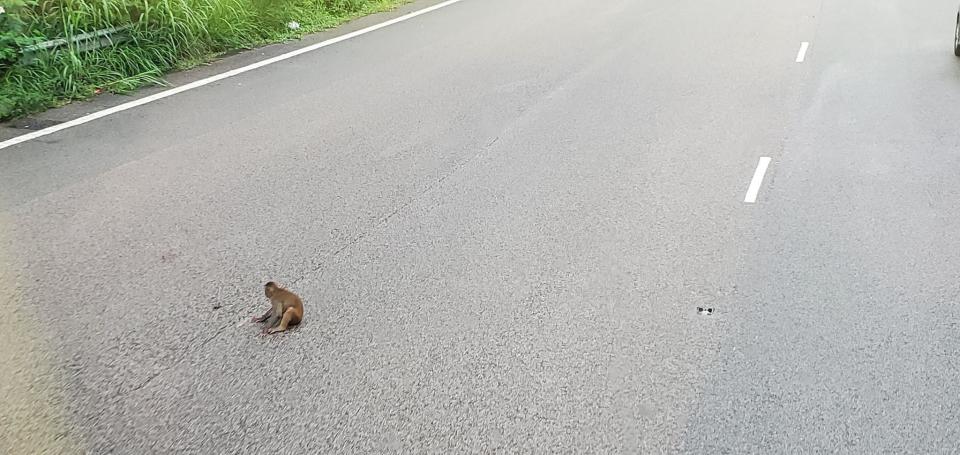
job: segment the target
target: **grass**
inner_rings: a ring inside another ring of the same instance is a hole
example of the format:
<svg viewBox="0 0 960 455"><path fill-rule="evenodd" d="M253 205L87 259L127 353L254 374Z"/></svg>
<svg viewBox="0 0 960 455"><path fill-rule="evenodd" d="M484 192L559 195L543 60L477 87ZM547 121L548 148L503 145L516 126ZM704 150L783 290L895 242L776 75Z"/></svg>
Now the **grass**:
<svg viewBox="0 0 960 455"><path fill-rule="evenodd" d="M127 93L143 85L163 84L163 73L195 66L228 51L299 38L304 35L333 27L360 16L393 8L411 0L5 0L6 14L0 14L0 120L9 119L88 97L100 91ZM67 38L104 28L130 25L128 42L96 50L83 52L71 45L41 55L32 63L24 65L13 47L56 38ZM292 31L287 25L291 21L299 22L300 28Z"/></svg>

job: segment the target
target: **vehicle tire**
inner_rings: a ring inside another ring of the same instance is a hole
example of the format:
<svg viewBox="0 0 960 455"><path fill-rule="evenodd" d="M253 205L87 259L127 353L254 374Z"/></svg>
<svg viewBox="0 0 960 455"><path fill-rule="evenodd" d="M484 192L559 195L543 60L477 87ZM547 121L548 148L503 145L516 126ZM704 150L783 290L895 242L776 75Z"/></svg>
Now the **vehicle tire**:
<svg viewBox="0 0 960 455"><path fill-rule="evenodd" d="M956 56L960 57L960 14L958 14L957 19L955 33L954 51Z"/></svg>

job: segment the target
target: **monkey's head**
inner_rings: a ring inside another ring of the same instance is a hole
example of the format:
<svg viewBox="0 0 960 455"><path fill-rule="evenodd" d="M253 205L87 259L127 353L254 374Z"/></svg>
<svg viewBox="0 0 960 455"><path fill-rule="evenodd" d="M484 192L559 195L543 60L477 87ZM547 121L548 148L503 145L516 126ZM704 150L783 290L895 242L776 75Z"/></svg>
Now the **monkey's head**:
<svg viewBox="0 0 960 455"><path fill-rule="evenodd" d="M264 291L265 295L267 298L271 298L272 296L276 291L279 287L276 283L271 281L265 284Z"/></svg>

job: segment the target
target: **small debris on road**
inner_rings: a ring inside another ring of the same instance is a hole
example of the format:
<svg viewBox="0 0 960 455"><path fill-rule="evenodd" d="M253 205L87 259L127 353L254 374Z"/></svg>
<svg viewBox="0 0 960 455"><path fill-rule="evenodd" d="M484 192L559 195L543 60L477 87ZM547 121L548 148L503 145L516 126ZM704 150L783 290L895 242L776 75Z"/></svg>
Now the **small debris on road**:
<svg viewBox="0 0 960 455"><path fill-rule="evenodd" d="M709 316L713 314L714 310L715 309L711 308L697 307L697 309L698 313L705 316Z"/></svg>

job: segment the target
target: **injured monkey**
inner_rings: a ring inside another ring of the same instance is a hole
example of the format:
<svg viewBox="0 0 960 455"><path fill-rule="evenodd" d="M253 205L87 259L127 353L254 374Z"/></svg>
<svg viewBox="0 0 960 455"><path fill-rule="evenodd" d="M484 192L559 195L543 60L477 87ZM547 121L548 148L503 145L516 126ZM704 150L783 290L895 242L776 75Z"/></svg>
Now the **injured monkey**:
<svg viewBox="0 0 960 455"><path fill-rule="evenodd" d="M266 297L270 299L271 303L271 307L262 316L253 318L252 322L267 322L263 330L264 335L288 330L288 326L299 324L303 317L303 307L301 299L295 294L282 288L274 282L269 282L265 285L264 292Z"/></svg>

